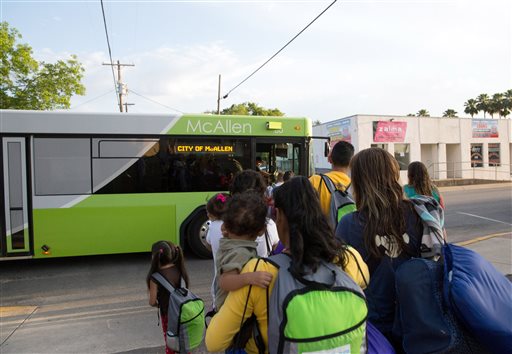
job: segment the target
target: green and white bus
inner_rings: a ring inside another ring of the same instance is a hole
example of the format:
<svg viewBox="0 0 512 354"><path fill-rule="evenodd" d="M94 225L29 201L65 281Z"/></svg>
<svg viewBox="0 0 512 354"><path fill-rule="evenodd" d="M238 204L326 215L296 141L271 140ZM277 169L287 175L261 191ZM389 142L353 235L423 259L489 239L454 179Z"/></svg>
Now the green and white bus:
<svg viewBox="0 0 512 354"><path fill-rule="evenodd" d="M206 201L217 191L226 191L233 175L240 170L254 168L257 155L267 162L267 171L290 170L302 175L311 175L310 151L312 126L310 120L304 118L247 116L114 114L0 110L1 211L0 259L37 258L141 252L149 251L153 242L164 239L180 244L201 257L209 257L210 253L204 244L207 217L205 210Z"/></svg>

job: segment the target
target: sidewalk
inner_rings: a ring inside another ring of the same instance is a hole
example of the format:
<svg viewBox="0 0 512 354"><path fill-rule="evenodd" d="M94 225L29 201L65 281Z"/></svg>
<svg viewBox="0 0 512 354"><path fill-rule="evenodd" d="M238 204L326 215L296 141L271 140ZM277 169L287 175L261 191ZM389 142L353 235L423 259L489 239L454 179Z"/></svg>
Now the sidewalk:
<svg viewBox="0 0 512 354"><path fill-rule="evenodd" d="M442 186L438 187L441 192L446 191L467 190L485 189L494 188L500 188L506 186L512 188L512 182L500 182L500 183L478 184L471 185L449 186Z"/></svg>
<svg viewBox="0 0 512 354"><path fill-rule="evenodd" d="M475 239L458 243L460 245L468 248L478 253L491 263L501 272L506 275L508 274L512 274L512 231L510 232L502 233L476 238Z"/></svg>

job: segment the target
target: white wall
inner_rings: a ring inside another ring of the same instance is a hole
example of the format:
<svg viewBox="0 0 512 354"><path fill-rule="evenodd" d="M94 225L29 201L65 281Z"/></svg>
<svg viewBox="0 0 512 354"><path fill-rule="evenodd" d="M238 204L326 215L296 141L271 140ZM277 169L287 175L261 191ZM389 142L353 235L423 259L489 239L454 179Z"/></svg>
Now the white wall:
<svg viewBox="0 0 512 354"><path fill-rule="evenodd" d="M473 130L472 119L460 118L412 117L376 115L357 115L349 117L351 122L352 142L357 152L376 144L373 140L373 121L407 122L407 126L404 141L399 143L389 142L377 144L386 144L387 149L393 156L395 152L395 144L410 144L409 162L420 160L428 166L432 163L437 164L432 177L437 179L454 178L473 178L510 180L512 157L510 153L512 146L512 120L505 119L496 120L498 125L498 138L473 138ZM470 162L471 158L470 147L474 143L483 144L483 168L472 168ZM497 167L489 166L489 143L499 143L501 166ZM327 125L344 120L342 118L313 128L314 135L328 136ZM406 182L406 171L402 170L401 175L402 182ZM322 162L317 166L329 166L325 158Z"/></svg>

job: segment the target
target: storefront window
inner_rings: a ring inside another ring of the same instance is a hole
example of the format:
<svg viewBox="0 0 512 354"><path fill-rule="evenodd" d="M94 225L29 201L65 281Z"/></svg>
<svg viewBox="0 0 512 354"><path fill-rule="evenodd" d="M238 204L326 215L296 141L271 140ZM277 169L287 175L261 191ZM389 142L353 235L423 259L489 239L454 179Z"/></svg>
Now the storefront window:
<svg viewBox="0 0 512 354"><path fill-rule="evenodd" d="M496 166L496 167L501 165L500 156L500 144L498 143L489 143L488 146L488 152L489 166Z"/></svg>
<svg viewBox="0 0 512 354"><path fill-rule="evenodd" d="M400 170L407 170L410 162L410 144L395 144L394 147L394 156L397 161L398 161L400 168Z"/></svg>
<svg viewBox="0 0 512 354"><path fill-rule="evenodd" d="M380 148L385 150L388 151L388 144L371 144L371 147L374 148Z"/></svg>
<svg viewBox="0 0 512 354"><path fill-rule="evenodd" d="M476 167L483 167L483 144L471 144L471 167L475 168Z"/></svg>

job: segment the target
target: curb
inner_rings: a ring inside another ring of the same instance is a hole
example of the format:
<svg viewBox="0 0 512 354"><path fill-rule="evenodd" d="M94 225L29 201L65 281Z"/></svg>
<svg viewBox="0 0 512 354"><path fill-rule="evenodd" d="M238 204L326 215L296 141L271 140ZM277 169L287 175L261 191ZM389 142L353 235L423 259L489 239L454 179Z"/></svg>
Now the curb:
<svg viewBox="0 0 512 354"><path fill-rule="evenodd" d="M487 189L496 188L507 187L511 189L512 192L512 182L506 182L504 183L500 183L480 184L473 185L451 186L439 187L437 188L441 191L449 191L466 190L470 190Z"/></svg>
<svg viewBox="0 0 512 354"><path fill-rule="evenodd" d="M472 239L456 243L455 244L459 246L465 246L469 245L483 241L491 239L497 237L508 235L512 234L512 232L501 232L503 233L499 233L483 236L477 237Z"/></svg>

